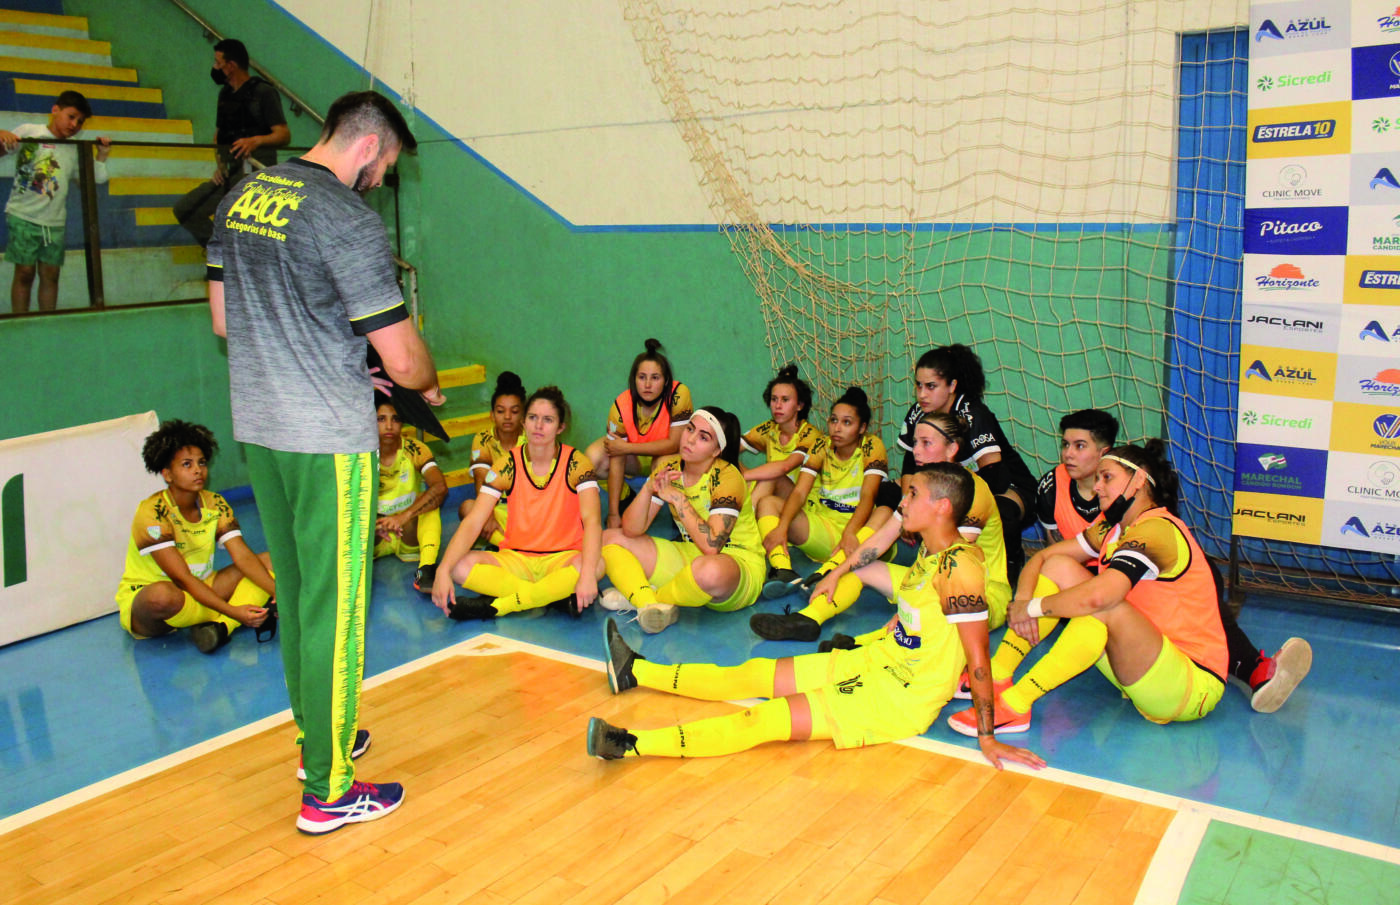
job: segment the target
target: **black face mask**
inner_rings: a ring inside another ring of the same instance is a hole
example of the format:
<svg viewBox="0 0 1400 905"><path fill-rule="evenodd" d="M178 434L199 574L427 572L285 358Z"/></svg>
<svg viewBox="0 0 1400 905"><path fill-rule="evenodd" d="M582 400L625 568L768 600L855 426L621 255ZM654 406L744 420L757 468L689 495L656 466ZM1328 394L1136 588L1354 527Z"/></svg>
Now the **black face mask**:
<svg viewBox="0 0 1400 905"><path fill-rule="evenodd" d="M216 67L211 69L210 74L212 81L217 85L222 86L227 83L227 79L223 71Z"/></svg>

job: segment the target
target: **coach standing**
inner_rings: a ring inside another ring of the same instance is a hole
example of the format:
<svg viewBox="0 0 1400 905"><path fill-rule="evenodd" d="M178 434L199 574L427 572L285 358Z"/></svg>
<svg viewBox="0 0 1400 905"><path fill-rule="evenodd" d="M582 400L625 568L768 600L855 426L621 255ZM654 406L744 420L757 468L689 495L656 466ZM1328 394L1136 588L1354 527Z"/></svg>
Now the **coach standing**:
<svg viewBox="0 0 1400 905"><path fill-rule="evenodd" d="M373 389L366 366L366 339L376 348L390 377L436 404L442 401L431 356L408 316L382 221L359 197L378 185L401 151L413 152L417 144L401 114L381 94L360 91L332 103L319 141L305 156L257 172L226 197L217 210L208 251L210 302L214 332L227 337L234 434L245 446L251 479L275 570L285 676L293 715L301 734L305 783L297 828L315 835L385 815L400 804L404 791L397 783L356 783L352 758L368 745L368 735L357 727L378 473Z"/></svg>

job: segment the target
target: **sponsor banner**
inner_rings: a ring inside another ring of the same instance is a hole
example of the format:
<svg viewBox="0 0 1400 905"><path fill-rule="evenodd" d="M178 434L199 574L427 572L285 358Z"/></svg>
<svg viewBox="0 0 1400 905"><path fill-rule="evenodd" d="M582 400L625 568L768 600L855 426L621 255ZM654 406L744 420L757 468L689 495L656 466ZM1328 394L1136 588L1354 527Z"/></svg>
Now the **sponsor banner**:
<svg viewBox="0 0 1400 905"><path fill-rule="evenodd" d="M1353 206L1387 205L1400 207L1400 152L1373 154L1352 154L1351 176L1347 202ZM1395 143L1400 145L1400 133L1395 136Z"/></svg>
<svg viewBox="0 0 1400 905"><path fill-rule="evenodd" d="M1346 173L1335 165L1336 161L1306 157L1285 157L1258 161L1246 168L1246 208L1313 206L1335 206L1348 204L1355 179L1349 184ZM1396 157L1400 155L1377 155L1381 158ZM1400 173L1400 164L1394 170Z"/></svg>
<svg viewBox="0 0 1400 905"><path fill-rule="evenodd" d="M1273 494L1237 491L1235 495L1232 525L1233 533L1246 536L1259 537L1316 545L1322 541L1324 504L1321 499L1285 496Z"/></svg>
<svg viewBox="0 0 1400 905"><path fill-rule="evenodd" d="M1355 255L1400 255L1400 197L1388 205L1358 206L1350 211L1348 230L1348 253ZM1400 266L1400 257L1396 257L1395 263Z"/></svg>
<svg viewBox="0 0 1400 905"><path fill-rule="evenodd" d="M1352 99L1357 100L1400 97L1400 43L1352 48Z"/></svg>
<svg viewBox="0 0 1400 905"><path fill-rule="evenodd" d="M1325 50L1346 49L1351 47L1349 16L1334 4L1295 3L1252 4L1250 27L1251 40L1250 55L1251 61L1264 57L1299 54Z"/></svg>
<svg viewBox="0 0 1400 905"><path fill-rule="evenodd" d="M1238 443L1236 451L1236 463L1235 490L1321 499L1325 494L1328 471L1328 454L1323 450L1242 443Z"/></svg>
<svg viewBox="0 0 1400 905"><path fill-rule="evenodd" d="M1400 98L1390 98L1353 101L1351 105L1351 150L1353 154L1363 154L1393 152L1400 141Z"/></svg>
<svg viewBox="0 0 1400 905"><path fill-rule="evenodd" d="M1374 405L1395 405L1400 408L1400 355L1392 355L1384 357L1339 357L1336 380L1336 401ZM1372 349L1373 354L1387 350Z"/></svg>
<svg viewBox="0 0 1400 905"><path fill-rule="evenodd" d="M1363 46L1394 43L1400 40L1400 6L1389 0L1353 0L1350 24L1350 40L1354 46Z"/></svg>
<svg viewBox="0 0 1400 905"><path fill-rule="evenodd" d="M1343 302L1350 304L1393 305L1400 306L1400 257L1376 255L1351 255L1346 257L1343 294Z"/></svg>
<svg viewBox="0 0 1400 905"><path fill-rule="evenodd" d="M1324 52L1259 58L1250 62L1248 106L1252 109L1350 100L1352 60L1347 50L1332 50Z"/></svg>
<svg viewBox="0 0 1400 905"><path fill-rule="evenodd" d="M1240 387L1261 394L1321 400L1334 398L1337 357L1334 352L1317 352L1277 347L1242 345Z"/></svg>
<svg viewBox="0 0 1400 905"><path fill-rule="evenodd" d="M1323 520L1323 544L1331 546L1396 554L1400 554L1400 510L1383 505L1345 502L1328 502Z"/></svg>
<svg viewBox="0 0 1400 905"><path fill-rule="evenodd" d="M1239 414L1237 426L1238 442L1265 445L1277 445L1301 448L1326 449L1331 435L1332 402L1307 399L1282 400L1277 397L1248 392L1243 384L1239 396Z"/></svg>
<svg viewBox="0 0 1400 905"><path fill-rule="evenodd" d="M1247 113L1248 137L1246 152L1248 160L1271 158L1345 154L1351 152L1351 103L1336 102L1251 110Z"/></svg>
<svg viewBox="0 0 1400 905"><path fill-rule="evenodd" d="M1328 457L1325 496L1329 501L1380 503L1388 504L1400 511L1400 459L1381 456L1338 452L1331 452Z"/></svg>
<svg viewBox="0 0 1400 905"><path fill-rule="evenodd" d="M1334 352L1338 347L1341 306L1306 306L1245 304L1243 308L1242 342L1251 346L1286 347L1328 353Z"/></svg>
<svg viewBox="0 0 1400 905"><path fill-rule="evenodd" d="M1400 401L1393 405L1382 405L1334 402L1332 412L1330 449L1337 451L1400 457Z"/></svg>
<svg viewBox="0 0 1400 905"><path fill-rule="evenodd" d="M1343 306L1340 327L1341 338L1338 349L1341 356L1357 355L1364 356L1392 356L1392 361L1400 361L1400 310L1376 306Z"/></svg>
<svg viewBox="0 0 1400 905"><path fill-rule="evenodd" d="M1345 276L1345 259L1336 255L1260 255L1248 254L1243 256L1242 298L1246 304L1292 304L1309 305L1340 304Z"/></svg>
<svg viewBox="0 0 1400 905"><path fill-rule="evenodd" d="M1309 207L1305 208L1281 208L1245 209L1244 214L1244 252L1249 254L1304 255L1338 255L1347 253L1347 207Z"/></svg>

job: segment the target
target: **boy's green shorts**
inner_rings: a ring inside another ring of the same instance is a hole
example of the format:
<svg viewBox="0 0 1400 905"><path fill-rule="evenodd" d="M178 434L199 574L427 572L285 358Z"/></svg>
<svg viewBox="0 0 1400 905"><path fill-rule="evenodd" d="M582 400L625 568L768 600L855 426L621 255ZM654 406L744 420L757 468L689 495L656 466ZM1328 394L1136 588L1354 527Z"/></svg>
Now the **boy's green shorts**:
<svg viewBox="0 0 1400 905"><path fill-rule="evenodd" d="M8 243L4 253L6 261L18 266L35 266L36 263L59 267L64 264L65 248L63 227L45 227L7 214Z"/></svg>

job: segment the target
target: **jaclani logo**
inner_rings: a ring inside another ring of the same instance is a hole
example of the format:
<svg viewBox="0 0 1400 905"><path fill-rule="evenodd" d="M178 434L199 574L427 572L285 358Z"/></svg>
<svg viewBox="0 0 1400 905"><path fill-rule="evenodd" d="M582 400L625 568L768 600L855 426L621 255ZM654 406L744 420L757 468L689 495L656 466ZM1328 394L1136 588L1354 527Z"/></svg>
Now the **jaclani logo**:
<svg viewBox="0 0 1400 905"><path fill-rule="evenodd" d="M1300 318L1289 318L1278 316L1258 314L1250 316L1245 323L1261 326L1278 327L1290 332L1309 333L1322 333L1325 328L1323 321Z"/></svg>
<svg viewBox="0 0 1400 905"><path fill-rule="evenodd" d="M1320 284L1319 279L1307 277L1301 269L1292 263L1282 263L1273 267L1269 272L1255 277L1256 289L1263 291L1294 291L1318 288Z"/></svg>

